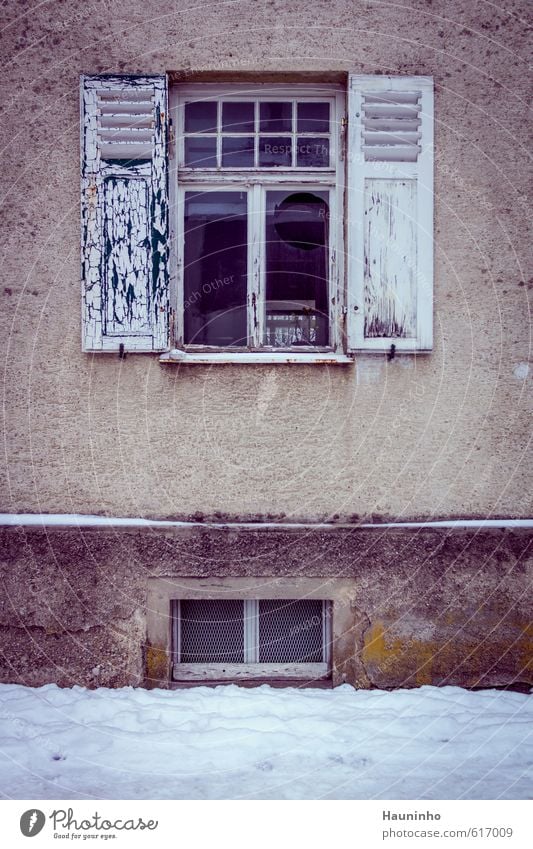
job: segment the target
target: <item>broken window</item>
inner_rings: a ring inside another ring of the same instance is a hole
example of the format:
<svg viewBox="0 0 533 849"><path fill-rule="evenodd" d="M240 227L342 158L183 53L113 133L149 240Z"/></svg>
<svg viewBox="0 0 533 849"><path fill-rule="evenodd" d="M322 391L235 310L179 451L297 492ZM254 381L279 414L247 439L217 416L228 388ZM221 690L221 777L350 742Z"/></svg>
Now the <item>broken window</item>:
<svg viewBox="0 0 533 849"><path fill-rule="evenodd" d="M222 349L270 351L307 350L333 351L342 346L338 269L343 214L338 210L341 194L338 176L341 142L342 93L328 86L322 92L277 88L233 94L231 88L219 93L200 85L174 91L177 166L173 186L177 212L178 293L177 326L178 343L191 350Z"/></svg>

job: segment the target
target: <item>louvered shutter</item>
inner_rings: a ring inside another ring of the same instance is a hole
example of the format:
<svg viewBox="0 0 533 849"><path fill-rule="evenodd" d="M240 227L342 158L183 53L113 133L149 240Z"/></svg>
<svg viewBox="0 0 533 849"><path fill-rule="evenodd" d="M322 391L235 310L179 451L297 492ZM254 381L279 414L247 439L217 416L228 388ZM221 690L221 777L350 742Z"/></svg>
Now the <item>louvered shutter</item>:
<svg viewBox="0 0 533 849"><path fill-rule="evenodd" d="M429 351L432 347L433 278L433 80L428 77L350 76L348 98L348 272L347 335L349 351L388 351L393 344L398 351Z"/></svg>
<svg viewBox="0 0 533 849"><path fill-rule="evenodd" d="M167 156L167 81L165 76L104 76L82 76L81 86L83 342L84 351L115 351L122 343L126 351L157 351L168 347L169 306L168 299L168 189Z"/></svg>

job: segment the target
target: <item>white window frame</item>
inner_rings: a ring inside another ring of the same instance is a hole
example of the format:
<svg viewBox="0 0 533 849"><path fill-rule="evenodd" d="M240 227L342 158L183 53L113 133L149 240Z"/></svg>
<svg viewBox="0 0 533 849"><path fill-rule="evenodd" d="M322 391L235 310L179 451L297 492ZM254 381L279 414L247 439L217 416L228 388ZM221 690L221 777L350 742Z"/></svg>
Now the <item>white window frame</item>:
<svg viewBox="0 0 533 849"><path fill-rule="evenodd" d="M351 363L354 359L345 355L345 334L344 323L346 298L344 269L345 139L346 89L339 85L220 84L215 86L200 84L171 86L169 92L170 114L177 125L170 151L169 188L171 216L170 231L170 298L175 307L173 315L174 347L161 361L177 359L183 362L311 362ZM291 167L287 168L200 169L183 167L183 109L178 108L187 100L200 95L207 100L246 101L253 99L331 101L330 151L332 165L329 169ZM297 190L303 186L314 191L328 190L330 194L329 267L329 346L272 347L263 345L264 331L266 278L264 243L266 190ZM234 348L184 344L184 235L183 216L185 192L197 189L246 191L248 195L248 264L249 273L247 305L249 346Z"/></svg>
<svg viewBox="0 0 533 849"><path fill-rule="evenodd" d="M258 663L259 637L259 599L242 599L244 611L244 663L180 663L180 642L181 628L180 619L181 599L172 599L171 604L172 638L172 678L176 681L186 681L238 679L266 679L289 678L311 680L317 680L329 677L331 672L332 619L333 607L332 601L322 599L322 640L323 658L322 662L308 663Z"/></svg>

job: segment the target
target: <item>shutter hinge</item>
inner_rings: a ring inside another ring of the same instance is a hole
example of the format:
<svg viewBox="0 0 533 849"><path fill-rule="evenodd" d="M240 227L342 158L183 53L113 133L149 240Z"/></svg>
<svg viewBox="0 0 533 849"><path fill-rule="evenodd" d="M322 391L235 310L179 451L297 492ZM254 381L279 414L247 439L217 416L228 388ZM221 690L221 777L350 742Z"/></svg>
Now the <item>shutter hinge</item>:
<svg viewBox="0 0 533 849"><path fill-rule="evenodd" d="M175 137L174 126L172 118L169 118L168 125L168 152L169 158L173 158L174 153L175 141Z"/></svg>
<svg viewBox="0 0 533 849"><path fill-rule="evenodd" d="M346 145L346 139L348 122L348 118L346 114L341 118L340 125L340 160L343 161L345 157Z"/></svg>

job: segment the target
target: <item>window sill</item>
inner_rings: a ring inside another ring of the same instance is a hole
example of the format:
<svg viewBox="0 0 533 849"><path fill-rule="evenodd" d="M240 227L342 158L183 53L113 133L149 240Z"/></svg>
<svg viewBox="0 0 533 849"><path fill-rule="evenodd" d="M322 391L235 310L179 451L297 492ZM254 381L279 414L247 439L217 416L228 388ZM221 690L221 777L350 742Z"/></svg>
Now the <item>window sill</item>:
<svg viewBox="0 0 533 849"><path fill-rule="evenodd" d="M318 352L295 353L289 352L267 352L263 353L253 352L239 353L229 352L191 353L173 349L160 356L159 361L164 364L195 365L249 364L260 365L287 364L305 365L309 364L348 365L354 363L354 358L345 355L327 352L322 353Z"/></svg>

